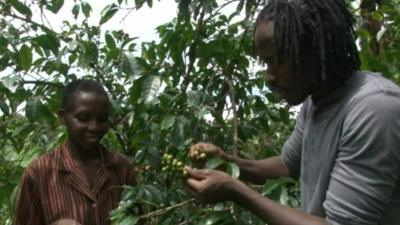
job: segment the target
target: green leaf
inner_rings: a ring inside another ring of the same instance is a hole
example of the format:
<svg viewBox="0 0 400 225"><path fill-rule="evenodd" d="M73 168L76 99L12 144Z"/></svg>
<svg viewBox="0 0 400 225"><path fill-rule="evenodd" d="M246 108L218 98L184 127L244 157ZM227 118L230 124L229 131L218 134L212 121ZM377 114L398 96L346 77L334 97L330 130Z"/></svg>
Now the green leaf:
<svg viewBox="0 0 400 225"><path fill-rule="evenodd" d="M275 180L269 180L264 186L263 196L264 195L269 195L274 191L279 188L280 188L284 185L292 183L295 183L295 180L292 178L287 177L283 177Z"/></svg>
<svg viewBox="0 0 400 225"><path fill-rule="evenodd" d="M9 115L9 109L6 103L2 101L0 101L0 108L4 115Z"/></svg>
<svg viewBox="0 0 400 225"><path fill-rule="evenodd" d="M87 19L89 17L92 10L91 6L90 4L86 2L82 2L81 5L83 14L84 14Z"/></svg>
<svg viewBox="0 0 400 225"><path fill-rule="evenodd" d="M142 97L145 104L154 104L160 88L161 86L161 80L159 76L155 76L151 75L146 78L143 83L142 90L143 90Z"/></svg>
<svg viewBox="0 0 400 225"><path fill-rule="evenodd" d="M8 55L4 55L6 56L0 57L0 72L7 68L9 64L9 61L10 59Z"/></svg>
<svg viewBox="0 0 400 225"><path fill-rule="evenodd" d="M240 169L238 165L234 163L229 162L228 164L227 162L227 173L231 176L235 178L239 178L240 174Z"/></svg>
<svg viewBox="0 0 400 225"><path fill-rule="evenodd" d="M156 187L152 185L145 185L143 188L143 197L146 199L150 200L152 202L160 202L162 201L161 196L160 190ZM156 149L155 150L158 154L158 150Z"/></svg>
<svg viewBox="0 0 400 225"><path fill-rule="evenodd" d="M23 70L27 71L31 67L32 61L32 53L30 48L24 44L21 48L18 54L18 66Z"/></svg>
<svg viewBox="0 0 400 225"><path fill-rule="evenodd" d="M27 18L31 18L32 17L32 13L29 7L28 7L19 1L17 0L10 0L10 2L13 7L14 8L20 13L26 16Z"/></svg>
<svg viewBox="0 0 400 225"><path fill-rule="evenodd" d="M389 5L381 5L379 9L379 12L384 13L391 14L396 13L396 9Z"/></svg>
<svg viewBox="0 0 400 225"><path fill-rule="evenodd" d="M101 25L105 23L113 17L118 10L118 6L117 5L113 3L113 4L107 6L102 10L101 14L100 25Z"/></svg>
<svg viewBox="0 0 400 225"><path fill-rule="evenodd" d="M135 6L137 10L141 8L143 5L145 1L146 3L146 0L135 0Z"/></svg>
<svg viewBox="0 0 400 225"><path fill-rule="evenodd" d="M98 49L96 44L92 42L89 42L81 41L79 44L83 51L83 54L80 55L80 59L83 64L87 66L91 64L92 63L96 64L98 60L98 56L99 54Z"/></svg>
<svg viewBox="0 0 400 225"><path fill-rule="evenodd" d="M187 93L189 104L193 106L200 106L200 105L202 101L203 96L203 92L199 91L190 91Z"/></svg>
<svg viewBox="0 0 400 225"><path fill-rule="evenodd" d="M68 63L71 65L76 61L77 57L77 55L75 54L71 54L68 58Z"/></svg>
<svg viewBox="0 0 400 225"><path fill-rule="evenodd" d="M37 121L44 113L44 106L38 98L34 98L29 100L26 102L25 110L25 114L26 116L29 120L31 122Z"/></svg>
<svg viewBox="0 0 400 225"><path fill-rule="evenodd" d="M249 15L253 9L256 5L256 4L255 0L247 0L245 5L246 15Z"/></svg>
<svg viewBox="0 0 400 225"><path fill-rule="evenodd" d="M281 193L279 199L279 203L283 205L288 205L289 197L287 191L287 189L283 188L282 187Z"/></svg>
<svg viewBox="0 0 400 225"><path fill-rule="evenodd" d="M174 125L175 121L175 116L169 115L165 117L164 118L161 123L161 128L162 130L166 130L170 128Z"/></svg>
<svg viewBox="0 0 400 225"><path fill-rule="evenodd" d="M206 218L198 223L196 224L205 225L226 225L237 224L232 220L232 216L230 213L224 212L215 212L213 213L211 212L207 214Z"/></svg>
<svg viewBox="0 0 400 225"><path fill-rule="evenodd" d="M205 166L205 168L210 169L215 169L224 164L225 162L225 161L219 158L213 158L209 160L208 160Z"/></svg>
<svg viewBox="0 0 400 225"><path fill-rule="evenodd" d="M280 108L279 110L280 120L285 123L289 123L290 121L290 113L284 108Z"/></svg>
<svg viewBox="0 0 400 225"><path fill-rule="evenodd" d="M3 36L0 36L0 49L6 49L8 44L9 44L9 43L8 39Z"/></svg>
<svg viewBox="0 0 400 225"><path fill-rule="evenodd" d="M182 147L182 146L185 142L185 131L184 127L188 124L188 119L183 116L178 116L177 118L176 116L176 121L174 124L174 128L172 132L172 142L175 146Z"/></svg>
<svg viewBox="0 0 400 225"><path fill-rule="evenodd" d="M146 1L148 6L150 7L148 8L152 8L153 4L152 0L148 0Z"/></svg>
<svg viewBox="0 0 400 225"><path fill-rule="evenodd" d="M210 113L210 112L209 108L204 107L204 108L200 106L200 108L198 108L195 112L195 116L197 119L201 119L206 115Z"/></svg>
<svg viewBox="0 0 400 225"><path fill-rule="evenodd" d="M240 1L237 6L236 11L240 13L242 11L244 4L244 0L240 0Z"/></svg>
<svg viewBox="0 0 400 225"><path fill-rule="evenodd" d="M370 37L370 35L368 31L364 29L361 28L356 31L356 32L358 35L359 36L365 39L369 39Z"/></svg>
<svg viewBox="0 0 400 225"><path fill-rule="evenodd" d="M142 73L143 71L139 64L138 63L137 58L136 58L132 55L130 55L124 54L122 59L123 59L121 67L122 71L130 77L131 79L134 78L134 75Z"/></svg>
<svg viewBox="0 0 400 225"><path fill-rule="evenodd" d="M138 216L128 215L127 217L122 220L119 224L120 225L133 225L137 224L138 220L139 222L139 218Z"/></svg>
<svg viewBox="0 0 400 225"><path fill-rule="evenodd" d="M75 4L72 9L72 14L74 15L74 19L77 19L78 15L79 15L80 7L78 4Z"/></svg>
<svg viewBox="0 0 400 225"><path fill-rule="evenodd" d="M185 19L185 20L189 18L190 14L189 10L190 2L192 1L188 0L182 0L180 1L179 2L179 6L178 4L179 11L178 18L180 18Z"/></svg>
<svg viewBox="0 0 400 225"><path fill-rule="evenodd" d="M382 14L376 11L375 11L371 13L372 18L373 18L377 21L382 21L384 17L383 16Z"/></svg>
<svg viewBox="0 0 400 225"><path fill-rule="evenodd" d="M35 42L44 49L49 50L50 50L56 55L58 54L60 45L60 40L53 34L48 33L39 36L33 39L34 43Z"/></svg>
<svg viewBox="0 0 400 225"><path fill-rule="evenodd" d="M18 80L21 78L18 76L7 76L3 78L2 77L1 81L5 88L6 88L12 92L16 92L14 91L16 90L18 85Z"/></svg>
<svg viewBox="0 0 400 225"><path fill-rule="evenodd" d="M105 36L105 40L108 48L110 49L114 49L116 48L116 44L114 38L108 33L106 33Z"/></svg>
<svg viewBox="0 0 400 225"><path fill-rule="evenodd" d="M58 12L62 7L64 3L64 0L51 0L51 4L49 5L47 5L47 9L54 13L54 14L58 13Z"/></svg>

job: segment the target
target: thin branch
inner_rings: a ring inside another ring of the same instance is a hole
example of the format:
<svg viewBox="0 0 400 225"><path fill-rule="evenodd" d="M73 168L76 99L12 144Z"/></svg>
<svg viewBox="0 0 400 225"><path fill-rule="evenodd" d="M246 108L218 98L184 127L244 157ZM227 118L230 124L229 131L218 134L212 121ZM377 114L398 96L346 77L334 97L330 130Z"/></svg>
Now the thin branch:
<svg viewBox="0 0 400 225"><path fill-rule="evenodd" d="M190 82L190 74L194 66L194 65L196 58L196 48L198 44L199 40L199 35L197 35L196 38L191 45L188 52L189 59L189 63L183 79L181 91L185 93L188 86ZM203 7L202 9L197 27L196 28L195 33L199 33L201 30L203 26L204 18L205 14L205 10Z"/></svg>
<svg viewBox="0 0 400 225"><path fill-rule="evenodd" d="M39 80L22 80L18 82L20 86L21 85L22 86L26 84L43 85L55 86L59 87L63 87L63 84L58 82L41 81Z"/></svg>
<svg viewBox="0 0 400 225"><path fill-rule="evenodd" d="M210 87L212 82L216 76L216 73L212 73L211 77L209 81L204 89L204 93L206 93L209 88ZM206 94L204 94L199 106L200 108L202 107L204 103L206 98ZM216 66L214 65L212 69Z"/></svg>
<svg viewBox="0 0 400 225"><path fill-rule="evenodd" d="M238 118L236 106L237 105L235 95L235 88L233 82L229 76L224 76L226 77L226 81L229 87L229 95L232 106L231 106L233 114L232 124L233 134L233 155L236 156L238 155Z"/></svg>
<svg viewBox="0 0 400 225"><path fill-rule="evenodd" d="M235 69L236 64L237 65L235 60L231 60L230 64L228 66L226 73L224 73L227 82L229 86L229 96L231 101L233 113L233 121L232 119L233 132L232 137L233 135L233 153L236 157L238 154L238 139L239 141L238 132L238 118L236 106L236 104L237 106L235 94L236 95L233 81L231 77L231 75ZM242 35L239 46L238 45L237 53L239 54L241 48L243 47L245 38L248 32L249 28L250 27L246 27ZM247 14L244 20L249 20L250 16L254 14L257 7L258 1L254 7L253 6L252 13Z"/></svg>
<svg viewBox="0 0 400 225"><path fill-rule="evenodd" d="M50 23L47 17L43 11L41 7L41 19L43 24L44 24L43 17L44 19L47 23L51 30L53 30L53 28Z"/></svg>
<svg viewBox="0 0 400 225"><path fill-rule="evenodd" d="M229 87L229 95L232 106L231 106L233 113L232 125L233 133L233 155L237 156L238 154L238 138L239 140L238 133L238 118L236 106L237 104L235 95L236 95L233 81L231 77L231 75L235 69L236 64L236 60L231 60L231 61L226 72L224 72L224 76L227 83ZM238 49L238 53L243 46L245 37L247 34L248 30L247 26L241 38L241 40Z"/></svg>
<svg viewBox="0 0 400 225"><path fill-rule="evenodd" d="M188 205L194 202L196 200L193 198L175 205L164 208L157 210L151 212L140 216L140 219L144 219L152 217L161 215L169 211L183 206Z"/></svg>
<svg viewBox="0 0 400 225"><path fill-rule="evenodd" d="M40 24L30 19L18 16L19 15L11 14L6 15L9 16L13 18L21 20L27 23L29 23L36 26L40 27L43 31L47 33L51 33L55 35L62 40L66 42L72 41L71 40L71 38L63 37L65 36L60 35L51 29L42 24Z"/></svg>
<svg viewBox="0 0 400 225"><path fill-rule="evenodd" d="M363 0L360 4L360 14L362 18L362 28L364 28L370 34L371 38L369 42L369 46L374 56L378 56L381 50L377 39L377 35L382 25L382 21L377 20L372 17L372 13L375 12L380 5L380 1L378 0Z"/></svg>
<svg viewBox="0 0 400 225"><path fill-rule="evenodd" d="M229 1L225 3L222 5L211 14L210 13L210 17L207 19L213 18L224 8L232 3L237 2L237 0L232 0L230 1Z"/></svg>
<svg viewBox="0 0 400 225"><path fill-rule="evenodd" d="M136 5L135 7L126 8L127 11L128 9L128 11L120 21L120 23L124 21L125 21L125 20L128 16L131 12L132 14L132 11L136 9ZM121 7L120 9L122 9Z"/></svg>

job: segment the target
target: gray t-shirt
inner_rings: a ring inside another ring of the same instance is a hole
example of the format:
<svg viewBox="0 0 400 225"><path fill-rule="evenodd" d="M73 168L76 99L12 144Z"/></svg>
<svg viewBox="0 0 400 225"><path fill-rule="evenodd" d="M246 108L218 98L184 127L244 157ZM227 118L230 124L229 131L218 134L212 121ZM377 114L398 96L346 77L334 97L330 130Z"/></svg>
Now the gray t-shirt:
<svg viewBox="0 0 400 225"><path fill-rule="evenodd" d="M333 225L400 225L400 219L400 88L392 82L378 74L363 72L358 72L348 79L345 85L315 105L310 98L305 101L297 118L295 130L286 142L281 156L282 160L293 176L301 178L301 200L302 208L305 212L324 217Z"/></svg>

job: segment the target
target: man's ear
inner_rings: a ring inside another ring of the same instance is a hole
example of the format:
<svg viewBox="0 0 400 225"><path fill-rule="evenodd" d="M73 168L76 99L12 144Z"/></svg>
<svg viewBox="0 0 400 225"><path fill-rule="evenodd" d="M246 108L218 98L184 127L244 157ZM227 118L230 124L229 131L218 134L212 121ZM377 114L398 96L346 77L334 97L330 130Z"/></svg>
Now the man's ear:
<svg viewBox="0 0 400 225"><path fill-rule="evenodd" d="M61 124L64 124L65 126L65 116L66 112L65 109L60 109L58 112L58 116L61 122Z"/></svg>

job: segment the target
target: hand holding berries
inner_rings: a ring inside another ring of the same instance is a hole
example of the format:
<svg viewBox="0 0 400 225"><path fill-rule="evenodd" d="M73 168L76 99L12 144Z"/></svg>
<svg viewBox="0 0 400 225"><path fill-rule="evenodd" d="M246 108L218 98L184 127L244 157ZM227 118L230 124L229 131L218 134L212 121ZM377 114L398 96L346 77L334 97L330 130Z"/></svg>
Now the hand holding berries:
<svg viewBox="0 0 400 225"><path fill-rule="evenodd" d="M203 168L208 159L211 158L216 157L223 158L224 154L225 154L223 150L219 147L213 144L209 143L200 142L192 146L191 147L189 151L189 156L194 166L195 167L199 168Z"/></svg>

